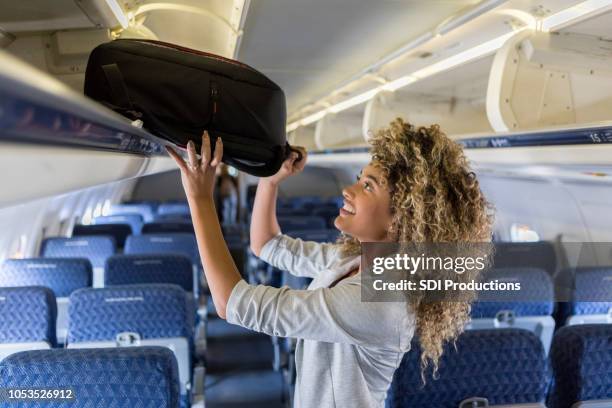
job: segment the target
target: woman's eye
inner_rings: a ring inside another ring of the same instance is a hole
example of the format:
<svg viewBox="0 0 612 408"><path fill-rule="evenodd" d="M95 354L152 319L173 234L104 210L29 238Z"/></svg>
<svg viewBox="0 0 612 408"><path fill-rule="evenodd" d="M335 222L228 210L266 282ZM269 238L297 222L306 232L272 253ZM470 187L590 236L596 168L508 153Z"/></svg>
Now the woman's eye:
<svg viewBox="0 0 612 408"><path fill-rule="evenodd" d="M372 191L372 187L370 183L368 182L364 182L364 189L368 191Z"/></svg>

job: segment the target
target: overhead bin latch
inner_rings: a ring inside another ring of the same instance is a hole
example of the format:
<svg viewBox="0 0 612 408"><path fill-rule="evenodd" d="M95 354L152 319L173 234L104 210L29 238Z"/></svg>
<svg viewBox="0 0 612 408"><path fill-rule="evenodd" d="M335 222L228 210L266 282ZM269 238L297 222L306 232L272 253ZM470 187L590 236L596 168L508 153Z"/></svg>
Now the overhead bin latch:
<svg viewBox="0 0 612 408"><path fill-rule="evenodd" d="M461 401L458 408L476 408L489 407L489 403L487 398L479 397L474 397Z"/></svg>
<svg viewBox="0 0 612 408"><path fill-rule="evenodd" d="M140 346L141 337L138 333L132 332L121 332L116 335L116 342L118 347Z"/></svg>

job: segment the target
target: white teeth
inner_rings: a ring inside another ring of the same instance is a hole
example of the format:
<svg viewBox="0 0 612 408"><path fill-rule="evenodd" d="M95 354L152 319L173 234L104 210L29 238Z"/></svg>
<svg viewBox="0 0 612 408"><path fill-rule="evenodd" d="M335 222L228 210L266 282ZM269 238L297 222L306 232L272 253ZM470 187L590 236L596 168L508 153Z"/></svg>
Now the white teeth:
<svg viewBox="0 0 612 408"><path fill-rule="evenodd" d="M349 206L346 202L342 208L346 211L353 215L355 214L355 210L350 206Z"/></svg>

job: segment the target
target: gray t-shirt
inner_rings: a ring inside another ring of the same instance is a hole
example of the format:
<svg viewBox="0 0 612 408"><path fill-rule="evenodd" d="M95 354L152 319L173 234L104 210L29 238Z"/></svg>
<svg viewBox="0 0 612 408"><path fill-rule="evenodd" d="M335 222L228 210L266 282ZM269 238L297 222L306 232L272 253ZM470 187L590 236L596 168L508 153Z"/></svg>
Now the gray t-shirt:
<svg viewBox="0 0 612 408"><path fill-rule="evenodd" d="M361 302L361 274L344 279L330 289L333 282L359 266L360 257L341 257L338 245L317 243L278 235L262 247L261 259L280 269L288 271L294 275L314 278L307 290L293 290L286 287L276 288L262 285L254 286L241 281L234 287L227 305L227 322L275 336L298 338L295 354L297 377L294 408L338 407L365 408L382 407L394 372L409 349L415 326L414 314L409 312L406 302Z"/></svg>

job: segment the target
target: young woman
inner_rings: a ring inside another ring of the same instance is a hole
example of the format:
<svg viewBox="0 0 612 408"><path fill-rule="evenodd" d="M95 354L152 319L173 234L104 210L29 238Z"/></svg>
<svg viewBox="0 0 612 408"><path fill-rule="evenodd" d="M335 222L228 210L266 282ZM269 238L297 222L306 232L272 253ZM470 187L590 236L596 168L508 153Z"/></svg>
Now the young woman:
<svg viewBox="0 0 612 408"><path fill-rule="evenodd" d="M218 314L229 322L272 335L297 338L296 359L297 381L295 395L295 407L382 407L394 372L409 349L413 335L418 335L422 351L421 359L423 368L429 364L436 368L445 343L454 339L461 333L468 318L470 306L467 302L422 302L418 300L404 302L361 302L359 242L481 242L490 240L491 221L486 201L459 145L447 138L436 126L416 128L398 119L371 138L372 160L362 171L356 183L343 189L344 204L334 224L346 236L339 244L321 244L293 239L281 233L275 214L278 183L304 169L306 157L299 161L294 152L275 176L260 179L256 195L251 224L251 247L254 253L270 264L294 274L314 278L307 291L249 285L241 278L224 242L212 200L215 168L221 161L223 145L219 138L212 158L208 134L204 134L200 162L192 143L188 146L188 162L169 149L181 170L182 182L188 198L206 276Z"/></svg>

